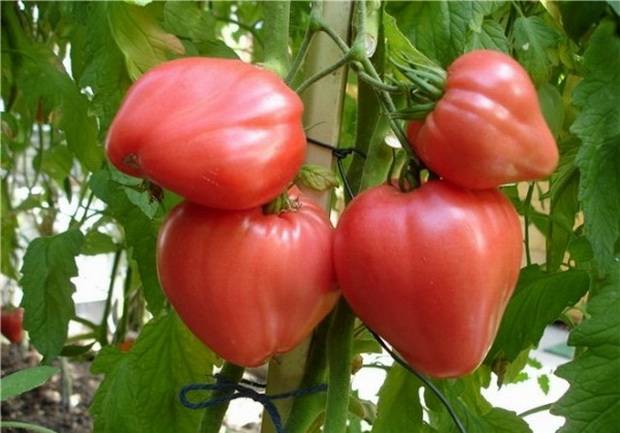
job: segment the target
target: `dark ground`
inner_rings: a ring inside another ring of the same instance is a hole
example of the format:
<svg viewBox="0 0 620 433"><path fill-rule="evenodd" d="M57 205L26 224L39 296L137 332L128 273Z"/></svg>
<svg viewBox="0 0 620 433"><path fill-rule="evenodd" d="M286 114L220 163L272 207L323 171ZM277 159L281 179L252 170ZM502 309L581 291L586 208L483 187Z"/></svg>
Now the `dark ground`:
<svg viewBox="0 0 620 433"><path fill-rule="evenodd" d="M92 421L87 411L100 380L89 372L90 363L85 362L81 363L72 361L67 363L67 370L72 380L71 404L65 407L62 401L60 374L56 374L45 384L40 387L19 396L10 399L1 403L1 415L3 421L21 421L40 425L61 433L92 433ZM37 365L39 361L37 353L24 349L15 344L11 345L2 344L1 351L1 377L18 370ZM3 428L2 433L23 433L25 430Z"/></svg>

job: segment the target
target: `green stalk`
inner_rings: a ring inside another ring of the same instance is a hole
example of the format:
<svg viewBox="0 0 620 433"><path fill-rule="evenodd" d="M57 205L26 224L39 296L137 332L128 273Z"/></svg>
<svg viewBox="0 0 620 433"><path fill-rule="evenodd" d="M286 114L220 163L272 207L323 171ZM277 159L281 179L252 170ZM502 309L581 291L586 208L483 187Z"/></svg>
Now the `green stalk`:
<svg viewBox="0 0 620 433"><path fill-rule="evenodd" d="M306 369L299 388L310 387L324 382L327 369L327 359L326 350L328 329L331 321L330 316L324 319L315 332L311 343L306 363ZM325 400L325 395L322 393L311 394L295 399L288 419L285 426L286 433L303 433L307 432L309 428L324 408Z"/></svg>
<svg viewBox="0 0 620 433"><path fill-rule="evenodd" d="M206 409L201 422L199 430L199 433L219 433L223 419L229 404L227 402L216 406ZM231 363L226 362L223 366L219 374L229 381L237 383L243 377L244 368ZM231 394L233 390L217 390L212 393L211 398L217 398L224 397Z"/></svg>
<svg viewBox="0 0 620 433"><path fill-rule="evenodd" d="M314 75L310 77L300 84L296 90L299 95L311 85L316 82L343 66L347 64L352 60L352 55L350 51L349 53L345 54L341 59L332 65L318 72Z"/></svg>
<svg viewBox="0 0 620 433"><path fill-rule="evenodd" d="M285 79L285 82L290 85L294 79L308 51L311 42L314 35L316 31L311 23L306 30L302 43L290 69Z"/></svg>
<svg viewBox="0 0 620 433"><path fill-rule="evenodd" d="M530 217L530 213L531 203L533 192L534 186L534 182L531 182L528 188L527 194L524 203L524 238L526 258L526 262L528 266L532 264L532 261L530 247L530 238L529 233Z"/></svg>
<svg viewBox="0 0 620 433"><path fill-rule="evenodd" d="M110 280L108 288L108 291L104 308L103 317L100 325L99 326L99 336L98 341L103 345L108 345L107 332L108 329L107 324L107 319L110 312L111 306L111 301L113 293L114 285L122 251L120 248L115 253L115 254L110 276Z"/></svg>
<svg viewBox="0 0 620 433"><path fill-rule="evenodd" d="M264 45L265 67L275 72L283 78L289 68L289 54L288 50L289 32L290 10L290 2L279 0L277 1L266 1L262 3L264 15L264 29L274 29L265 40Z"/></svg>
<svg viewBox="0 0 620 433"><path fill-rule="evenodd" d="M341 300L338 305L329 330L327 340L327 354L329 369L329 374L325 421L323 433L345 433L348 416L351 370L351 359L353 335L353 328L355 317L345 300Z"/></svg>

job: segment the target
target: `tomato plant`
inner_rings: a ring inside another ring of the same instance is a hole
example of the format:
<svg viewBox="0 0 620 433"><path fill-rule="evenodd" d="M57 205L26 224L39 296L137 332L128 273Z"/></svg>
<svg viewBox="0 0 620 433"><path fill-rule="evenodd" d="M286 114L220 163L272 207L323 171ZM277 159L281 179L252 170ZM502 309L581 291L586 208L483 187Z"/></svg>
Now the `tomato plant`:
<svg viewBox="0 0 620 433"><path fill-rule="evenodd" d="M162 227L158 244L158 273L166 295L184 322L205 344L225 359L241 366L258 366L274 355L287 352L300 343L332 308L338 298L331 255L324 252L331 250L333 230L323 210L303 196L296 196L295 208L271 215L260 208L232 212L203 207L187 202L174 209Z"/></svg>
<svg viewBox="0 0 620 433"><path fill-rule="evenodd" d="M294 2L277 1L6 2L2 4L0 140L0 262L2 303L23 307L24 342L2 354L44 364L2 378L3 429L40 426L63 432L70 417L74 433L214 433L237 428L235 407L225 416L230 399L251 397L265 406L261 427L255 412L254 429L265 433L512 432L611 432L617 429L620 266L620 132L618 8L616 2L392 2L382 1ZM102 381L76 404L75 394L97 383L87 374L72 378L84 365ZM285 191L297 196L293 183L303 190L298 209ZM56 374L58 364L61 373L34 394L28 391ZM561 335L558 346L549 347L549 333Z"/></svg>
<svg viewBox="0 0 620 433"><path fill-rule="evenodd" d="M243 209L261 205L276 197L292 179L303 161L305 152L305 138L301 121L303 107L297 95L273 72L237 60L189 57L165 63L147 72L130 88L109 130L107 140L107 153L112 163L120 170L130 175L145 177L195 202L211 207L231 209Z"/></svg>

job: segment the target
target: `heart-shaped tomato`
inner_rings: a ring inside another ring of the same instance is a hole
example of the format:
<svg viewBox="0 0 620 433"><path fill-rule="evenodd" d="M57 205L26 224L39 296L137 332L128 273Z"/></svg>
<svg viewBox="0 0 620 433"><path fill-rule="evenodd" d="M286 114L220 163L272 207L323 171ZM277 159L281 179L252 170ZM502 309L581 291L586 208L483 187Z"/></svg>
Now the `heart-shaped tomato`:
<svg viewBox="0 0 620 433"><path fill-rule="evenodd" d="M265 214L261 208L237 211L229 211L207 208L188 202L182 203L171 212L160 233L158 244L158 273L165 293L179 315L193 333L221 357L236 364L249 367L259 365L275 354L287 352L303 340L333 307L339 295L336 289L332 258L333 229L324 211L308 199L299 196L298 208L278 214Z"/></svg>
<svg viewBox="0 0 620 433"><path fill-rule="evenodd" d="M481 363L495 337L503 312L515 286L520 269L522 246L520 221L510 202L497 190L469 191L442 181L432 181L407 194L387 185L368 190L356 197L345 210L337 227L334 245L334 258L338 281L343 294L356 314L370 327L391 343L414 368L435 377L455 377L471 372Z"/></svg>

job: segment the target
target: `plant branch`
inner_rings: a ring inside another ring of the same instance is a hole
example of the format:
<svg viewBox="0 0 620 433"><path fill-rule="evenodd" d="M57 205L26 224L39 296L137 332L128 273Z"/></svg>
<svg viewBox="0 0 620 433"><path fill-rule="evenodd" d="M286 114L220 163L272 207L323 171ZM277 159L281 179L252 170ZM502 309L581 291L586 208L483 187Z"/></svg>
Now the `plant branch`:
<svg viewBox="0 0 620 433"><path fill-rule="evenodd" d="M289 59L288 46L289 34L290 4L289 0L281 1L267 1L262 3L264 14L264 28L273 30L264 42L265 66L279 75L284 76L289 68Z"/></svg>
<svg viewBox="0 0 620 433"><path fill-rule="evenodd" d="M328 389L327 394L324 433L345 433L348 416L348 410L350 390L351 367L350 362L351 358L353 329L355 317L346 301L342 298L337 307L327 336L327 353L329 369Z"/></svg>
<svg viewBox="0 0 620 433"><path fill-rule="evenodd" d="M532 264L532 261L530 249L530 243L529 228L530 222L529 220L531 203L533 192L535 182L531 182L528 188L527 194L524 203L524 238L526 258L526 262L528 266Z"/></svg>
<svg viewBox="0 0 620 433"><path fill-rule="evenodd" d="M347 64L352 60L352 55L350 51L338 61L324 70L318 72L301 83L296 90L297 93L300 94L310 86L317 81L318 81L341 67Z"/></svg>
<svg viewBox="0 0 620 433"><path fill-rule="evenodd" d="M292 65L285 79L285 82L290 85L298 72L301 65L307 54L312 39L316 32L313 27L312 22L306 30L304 38L296 55Z"/></svg>
<svg viewBox="0 0 620 433"><path fill-rule="evenodd" d="M218 433L220 430L224 416L228 408L229 402L226 402L216 406L206 409L200 424L199 433ZM244 372L244 368L228 362L226 362L223 366L219 374L228 381L236 383L242 378ZM222 398L227 396L233 392L233 388L229 389L221 389L214 391L211 397L213 399Z"/></svg>
<svg viewBox="0 0 620 433"><path fill-rule="evenodd" d="M521 418L529 416L540 412L547 411L553 406L553 402L548 404L542 405L528 410L521 413L517 415L517 416Z"/></svg>

